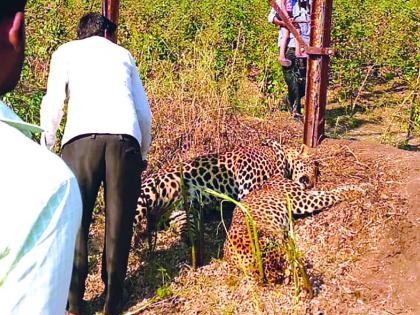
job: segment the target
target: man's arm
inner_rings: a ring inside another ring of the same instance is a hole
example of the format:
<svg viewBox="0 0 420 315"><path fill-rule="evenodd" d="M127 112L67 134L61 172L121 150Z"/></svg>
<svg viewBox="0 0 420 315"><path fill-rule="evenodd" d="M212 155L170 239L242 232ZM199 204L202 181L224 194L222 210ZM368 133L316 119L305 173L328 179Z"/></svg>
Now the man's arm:
<svg viewBox="0 0 420 315"><path fill-rule="evenodd" d="M68 81L67 67L62 57L62 52L58 49L52 56L48 81L47 92L42 101L40 114L41 122L41 126L45 131L42 136L41 143L50 148L56 143L56 132L60 124L63 114L64 102L67 96L66 89Z"/></svg>
<svg viewBox="0 0 420 315"><path fill-rule="evenodd" d="M140 127L142 139L141 148L141 154L143 160L147 160L147 154L149 150L151 142L151 120L152 118L150 106L143 86L140 78L133 58L130 56L132 64L132 73L131 73L133 93L136 111L137 116Z"/></svg>
<svg viewBox="0 0 420 315"><path fill-rule="evenodd" d="M285 23L283 22L277 14L275 10L272 8L268 16L268 22L280 27L286 27Z"/></svg>

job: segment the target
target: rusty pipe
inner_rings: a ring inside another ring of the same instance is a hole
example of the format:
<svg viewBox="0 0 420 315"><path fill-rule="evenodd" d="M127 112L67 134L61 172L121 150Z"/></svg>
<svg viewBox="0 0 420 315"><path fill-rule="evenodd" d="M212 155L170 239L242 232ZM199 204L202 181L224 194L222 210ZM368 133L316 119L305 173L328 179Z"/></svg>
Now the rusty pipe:
<svg viewBox="0 0 420 315"><path fill-rule="evenodd" d="M119 12L120 0L102 0L102 14L111 21L117 25L118 25ZM114 34L107 34L107 32L105 32L105 37L116 43L117 41L117 31L115 31Z"/></svg>

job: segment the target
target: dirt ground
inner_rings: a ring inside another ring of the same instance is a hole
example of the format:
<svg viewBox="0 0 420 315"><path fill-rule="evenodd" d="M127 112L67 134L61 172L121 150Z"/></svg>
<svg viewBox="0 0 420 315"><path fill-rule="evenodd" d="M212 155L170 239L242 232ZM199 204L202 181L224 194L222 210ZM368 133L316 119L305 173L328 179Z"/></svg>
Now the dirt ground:
<svg viewBox="0 0 420 315"><path fill-rule="evenodd" d="M368 184L367 196L353 202L344 202L325 211L296 221L297 242L305 260L305 264L315 291L315 297L311 299L301 292L297 302L292 284L263 284L228 267L223 260L222 250L225 234L218 221L205 224L206 260L204 266L195 270L191 269L190 249L172 229L158 232L156 251L149 256L146 239L130 256L125 309L128 314L369 314L420 314L420 288L419 284L420 268L420 153L400 150L386 145L350 140L327 139L311 154L320 161L322 175L317 190L326 190L344 184ZM287 138L289 145L298 147L301 140L296 135L302 134L302 126L279 114L274 114L269 120L248 120L232 123L226 131L227 148L236 142L251 145L268 136L275 138ZM103 226L103 217L99 214L91 232L92 236L90 262L91 268L85 297L88 302L88 315L98 312L103 301L100 266ZM241 124L242 133L238 133L237 123Z"/></svg>
<svg viewBox="0 0 420 315"><path fill-rule="evenodd" d="M369 294L388 298L387 303L404 313L420 314L420 185L420 154L400 150L387 146L361 142L353 142L350 146L360 157L372 159L388 159L388 168L403 169L407 168L407 172L396 190L402 197L407 199L407 205L404 217L397 221L395 226L391 228L385 238L381 239L373 250L364 256L359 263L359 267L354 272L354 277L359 279L360 283Z"/></svg>

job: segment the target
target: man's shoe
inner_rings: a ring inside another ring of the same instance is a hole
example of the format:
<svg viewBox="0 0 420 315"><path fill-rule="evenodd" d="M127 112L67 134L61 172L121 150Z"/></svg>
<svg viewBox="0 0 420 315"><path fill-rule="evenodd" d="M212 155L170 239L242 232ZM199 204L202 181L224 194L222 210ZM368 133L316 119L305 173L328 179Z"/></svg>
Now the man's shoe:
<svg viewBox="0 0 420 315"><path fill-rule="evenodd" d="M296 112L292 113L292 115L293 119L297 122L303 122L303 115Z"/></svg>
<svg viewBox="0 0 420 315"><path fill-rule="evenodd" d="M281 110L283 110L288 111L290 107L289 97L287 95L283 97L281 104Z"/></svg>
<svg viewBox="0 0 420 315"><path fill-rule="evenodd" d="M123 307L126 302L129 298L129 293L128 291L124 286L122 290L122 295L116 298L115 297L111 298L110 297L106 298L105 299L105 304L103 308L103 313L106 315L118 315L122 313ZM105 291L105 297L107 293Z"/></svg>

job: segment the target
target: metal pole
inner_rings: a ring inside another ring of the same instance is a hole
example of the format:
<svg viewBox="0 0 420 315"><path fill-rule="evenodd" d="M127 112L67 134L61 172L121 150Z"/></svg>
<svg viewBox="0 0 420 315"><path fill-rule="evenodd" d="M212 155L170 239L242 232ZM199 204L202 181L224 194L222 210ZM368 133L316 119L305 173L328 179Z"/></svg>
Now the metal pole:
<svg viewBox="0 0 420 315"><path fill-rule="evenodd" d="M304 129L304 143L311 147L315 147L321 142L324 137L325 116L325 112L327 97L328 73L330 55L335 52L329 48L330 42L331 24L332 4L332 0L313 0L312 7L310 31L309 53L307 71L306 95ZM312 48L315 53L310 53Z"/></svg>
<svg viewBox="0 0 420 315"><path fill-rule="evenodd" d="M114 23L118 25L119 11L120 0L102 0L102 14ZM105 34L105 37L111 40L116 43L117 41L117 33L116 31L113 35Z"/></svg>

